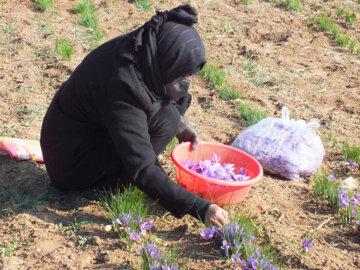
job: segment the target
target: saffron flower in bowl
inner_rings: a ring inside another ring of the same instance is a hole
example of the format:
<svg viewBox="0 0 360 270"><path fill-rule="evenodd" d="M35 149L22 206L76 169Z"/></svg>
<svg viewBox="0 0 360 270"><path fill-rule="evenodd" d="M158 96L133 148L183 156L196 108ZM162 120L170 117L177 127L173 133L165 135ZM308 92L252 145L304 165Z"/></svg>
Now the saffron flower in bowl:
<svg viewBox="0 0 360 270"><path fill-rule="evenodd" d="M176 166L176 175L178 184L190 191L209 201L217 204L221 206L240 203L245 197L252 185L260 181L263 175L263 169L258 161L248 154L240 150L227 145L217 143L205 142L200 142L195 150L192 149L191 144L187 143L182 143L176 146L171 153L171 157Z"/></svg>

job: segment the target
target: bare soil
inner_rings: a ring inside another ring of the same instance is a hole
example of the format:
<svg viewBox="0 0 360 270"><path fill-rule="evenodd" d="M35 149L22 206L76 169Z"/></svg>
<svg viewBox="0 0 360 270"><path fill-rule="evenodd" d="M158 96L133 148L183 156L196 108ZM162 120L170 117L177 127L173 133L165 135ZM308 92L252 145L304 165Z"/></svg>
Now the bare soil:
<svg viewBox="0 0 360 270"><path fill-rule="evenodd" d="M253 0L247 5L231 0L195 0L190 2L199 11L199 24L196 26L206 46L208 61L224 69L231 87L241 92L241 99L253 109L260 110L269 116L280 117L281 107L289 107L291 118L309 120L316 117L322 122L318 132L323 141L326 152L322 167L340 179L348 177L360 178L359 172L345 172L345 163L341 154L341 146L347 138L351 144L360 145L359 127L360 119L360 57L345 48L337 46L327 33L319 32L309 23L308 16L332 11L332 17L346 34L353 40L360 41L359 21L352 27L336 16L336 8L343 8L360 18L360 5L355 1L307 1L300 12L290 11L278 4L267 1ZM43 164L15 161L6 156L0 156L0 269L138 269L140 262L138 247L130 249L107 227L110 223L94 201L88 200L74 193L63 193L51 187ZM79 25L79 17L73 10L78 0L56 0L53 11L42 12L36 8L35 0L0 0L0 135L38 140L43 116L54 94L75 68L96 44L91 38L88 29ZM316 205L310 178L294 181L286 181L270 175L264 175L263 179L251 189L246 199L241 204L228 207L229 212L250 214L260 231L262 240L270 240L278 254L285 262L284 269L360 269L360 234L353 226L342 226L326 205ZM233 101L221 100L204 79L197 75L192 81L193 103L187 115L200 134L201 140L230 144L245 126L239 120ZM155 223L154 233L163 247L177 246L184 260L191 254L185 269L231 269L228 263L215 252L211 244L199 238L200 224L189 215L179 220L159 209L152 217ZM112 0L95 0L100 27L106 34L100 43L139 27L154 14L155 9L163 10L175 7L184 1L152 1L152 11L142 12L134 3ZM71 62L63 61L54 51L56 38L67 38L75 47ZM314 238L309 256L302 257L299 249L305 234ZM162 160L167 173L175 180L174 166L170 159L170 153L164 152ZM83 223L75 233L61 229L79 222ZM257 69L251 73L245 66L250 63ZM90 236L93 240L86 243L81 241Z"/></svg>

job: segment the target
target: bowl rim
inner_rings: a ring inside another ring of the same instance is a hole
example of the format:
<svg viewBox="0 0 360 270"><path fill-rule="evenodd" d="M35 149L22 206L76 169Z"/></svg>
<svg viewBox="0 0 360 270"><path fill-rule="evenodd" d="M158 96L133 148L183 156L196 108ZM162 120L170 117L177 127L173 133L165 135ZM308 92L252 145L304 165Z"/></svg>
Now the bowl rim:
<svg viewBox="0 0 360 270"><path fill-rule="evenodd" d="M191 145L189 141L184 143L181 143L174 147L171 153L171 160L175 163L176 167L182 169L192 176L196 177L203 181L209 182L214 184L226 186L247 186L252 185L260 181L263 176L263 169L260 163L253 157L245 152L231 146L219 143L207 142L199 142L198 145L204 145L215 146L225 148L242 154L246 156L252 160L258 165L259 169L259 173L255 177L245 181L233 182L221 180L216 179L201 175L187 168L178 161L174 156L176 152L181 148L188 147L189 149Z"/></svg>

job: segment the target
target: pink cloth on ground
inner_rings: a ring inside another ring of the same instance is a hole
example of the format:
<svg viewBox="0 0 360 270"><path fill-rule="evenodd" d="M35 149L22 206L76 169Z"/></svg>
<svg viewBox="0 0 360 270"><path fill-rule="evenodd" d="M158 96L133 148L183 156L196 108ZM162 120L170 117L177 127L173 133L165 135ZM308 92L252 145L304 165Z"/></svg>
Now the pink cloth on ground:
<svg viewBox="0 0 360 270"><path fill-rule="evenodd" d="M42 163L43 162L43 158L41 149L39 141L33 140L22 139L12 138L0 137L0 153L2 152L6 152L10 154L11 158L17 159L20 160L28 160L40 162Z"/></svg>

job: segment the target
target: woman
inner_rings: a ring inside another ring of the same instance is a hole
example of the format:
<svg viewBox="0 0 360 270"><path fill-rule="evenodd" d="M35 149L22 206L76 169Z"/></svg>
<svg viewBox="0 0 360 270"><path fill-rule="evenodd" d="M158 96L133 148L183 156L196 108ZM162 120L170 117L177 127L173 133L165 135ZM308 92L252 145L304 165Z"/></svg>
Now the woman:
<svg viewBox="0 0 360 270"><path fill-rule="evenodd" d="M197 14L190 5L183 5L169 11L159 12L141 27L133 32L120 36L105 43L90 53L75 70L55 95L44 118L41 134L41 145L45 163L52 185L64 190L80 190L104 187L122 186L131 183L139 188L152 198L161 204L174 215L179 218L187 213L209 224L220 226L227 222L227 212L218 206L200 198L169 179L159 163L157 157L175 135L181 142L190 140L194 149L198 141L198 135L192 126L185 120L184 115L191 102L191 96L188 92L190 81L188 77L199 72L206 62L204 45L192 24L197 23Z"/></svg>

